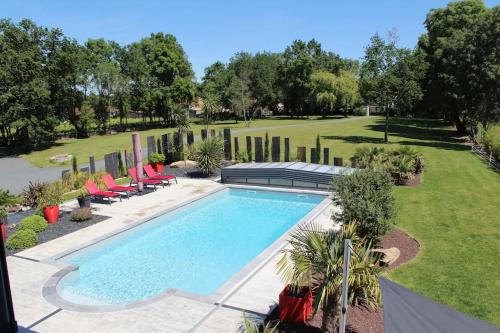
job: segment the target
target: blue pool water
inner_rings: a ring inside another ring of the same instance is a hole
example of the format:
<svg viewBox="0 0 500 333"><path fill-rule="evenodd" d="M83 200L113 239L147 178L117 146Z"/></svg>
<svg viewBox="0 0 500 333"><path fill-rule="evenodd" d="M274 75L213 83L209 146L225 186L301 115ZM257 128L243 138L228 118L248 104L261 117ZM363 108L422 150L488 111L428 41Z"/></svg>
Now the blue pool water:
<svg viewBox="0 0 500 333"><path fill-rule="evenodd" d="M71 278L63 279L58 286L59 293L66 298L90 301L100 304L113 304L133 302L157 295L170 288L203 295L210 295L288 230L323 200L324 196L318 195L263 191L250 191L243 189L225 189L177 210L155 218L148 222L114 237L97 246L80 251L61 260L79 266L79 273Z"/></svg>

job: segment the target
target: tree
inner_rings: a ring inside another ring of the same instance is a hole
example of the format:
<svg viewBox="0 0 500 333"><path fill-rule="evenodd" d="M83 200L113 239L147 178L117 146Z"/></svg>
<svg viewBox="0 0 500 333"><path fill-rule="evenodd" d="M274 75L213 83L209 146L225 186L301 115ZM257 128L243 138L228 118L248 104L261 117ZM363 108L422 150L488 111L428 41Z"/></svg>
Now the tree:
<svg viewBox="0 0 500 333"><path fill-rule="evenodd" d="M358 84L357 80L354 74L349 71L341 70L338 76L335 77L334 84L334 93L336 97L336 102L337 106L341 109L345 116L359 103L360 99Z"/></svg>
<svg viewBox="0 0 500 333"><path fill-rule="evenodd" d="M443 116L453 122L459 133L465 133L467 127L473 128L479 121L485 127L498 116L499 111L500 73L499 66L500 11L499 6L489 10L482 0L470 0L450 3L446 8L432 10L428 15L425 22L427 33L422 36L419 41L419 47L425 54L425 59L429 65L425 86L427 107L437 116Z"/></svg>
<svg viewBox="0 0 500 333"><path fill-rule="evenodd" d="M86 42L87 54L89 60L90 66L91 81L96 94L96 98L94 98L94 107L96 119L99 127L101 131L105 132L107 128L107 124L109 117L109 109L111 105L111 98L115 92L119 74L119 65L116 56L115 49L119 47L115 42L108 42L102 39L90 39Z"/></svg>
<svg viewBox="0 0 500 333"><path fill-rule="evenodd" d="M397 94L399 80L395 72L395 65L397 62L397 55L398 51L396 47L394 38L387 42L377 33L371 39L371 43L365 50L365 54L363 63L361 67L360 76L361 93L364 99L368 103L373 103L377 105L382 106L385 114L386 121L385 125L384 142L388 143L389 110L394 104Z"/></svg>
<svg viewBox="0 0 500 333"><path fill-rule="evenodd" d="M334 74L329 72L323 71L317 71L312 74L310 80L311 98L313 101L315 106L320 110L320 114L324 117L334 112L335 106L337 101L336 88L336 78Z"/></svg>
<svg viewBox="0 0 500 333"><path fill-rule="evenodd" d="M299 226L297 231L292 232L289 242L289 247L285 248L283 257L278 262L278 271L286 282L299 286L310 286L313 290L313 312L315 316L321 307L323 311L321 332L337 332L339 324L340 301L342 282L344 247L343 243L346 238L351 238L353 251L357 255L352 255L349 264L350 275L348 280L349 290L349 304L363 304L374 309L381 302L381 295L378 277L380 271L369 243L364 239L357 236L356 223L342 225L341 231L337 232L332 229L324 230L318 225L314 224Z"/></svg>
<svg viewBox="0 0 500 333"><path fill-rule="evenodd" d="M17 145L27 149L52 139L57 120L54 106L50 103L51 95L50 87L48 82L47 59L44 52L49 47L49 30L37 26L29 20L22 20L18 25L6 20L0 20L0 133L4 144L10 146Z"/></svg>

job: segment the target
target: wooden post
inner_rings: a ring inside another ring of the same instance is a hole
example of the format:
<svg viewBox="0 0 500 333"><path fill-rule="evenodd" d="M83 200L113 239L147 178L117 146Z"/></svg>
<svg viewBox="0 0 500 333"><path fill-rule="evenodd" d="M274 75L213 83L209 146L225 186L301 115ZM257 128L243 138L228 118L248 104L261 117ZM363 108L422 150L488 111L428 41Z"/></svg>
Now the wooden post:
<svg viewBox="0 0 500 333"><path fill-rule="evenodd" d="M95 174L96 170L95 164L95 160L94 156L90 156L89 159L90 172L91 174Z"/></svg>
<svg viewBox="0 0 500 333"><path fill-rule="evenodd" d="M194 142L194 136L193 131L188 131L187 134L187 145L189 146L193 144Z"/></svg>
<svg viewBox="0 0 500 333"><path fill-rule="evenodd" d="M263 149L262 137L255 137L255 162L263 162L264 158Z"/></svg>
<svg viewBox="0 0 500 333"><path fill-rule="evenodd" d="M238 137L234 137L234 147L235 155L235 159L238 159L239 155L239 146Z"/></svg>
<svg viewBox="0 0 500 333"><path fill-rule="evenodd" d="M149 159L152 153L156 151L155 142L155 137L153 136L148 136L147 139L147 153L148 159Z"/></svg>
<svg viewBox="0 0 500 333"><path fill-rule="evenodd" d="M161 153L160 154L162 153L162 149L161 138L158 138L156 141L156 149L157 153Z"/></svg>
<svg viewBox="0 0 500 333"><path fill-rule="evenodd" d="M231 137L230 129L226 128L223 130L224 146L225 159L229 161L232 160L232 156Z"/></svg>
<svg viewBox="0 0 500 333"><path fill-rule="evenodd" d="M272 141L271 154L272 162L279 162L280 160L280 137L272 137Z"/></svg>
<svg viewBox="0 0 500 333"><path fill-rule="evenodd" d="M329 148L326 148L326 146L323 150L323 164L328 165L329 163Z"/></svg>
<svg viewBox="0 0 500 333"><path fill-rule="evenodd" d="M340 157L335 157L333 158L334 162L334 166L343 166L343 159Z"/></svg>
<svg viewBox="0 0 500 333"><path fill-rule="evenodd" d="M169 139L168 134L164 134L161 136L162 142L162 148L163 148L162 152L164 155L166 159L169 153Z"/></svg>
<svg viewBox="0 0 500 333"><path fill-rule="evenodd" d="M252 145L251 136L246 136L246 144L247 154L247 158L249 162L253 161L252 154Z"/></svg>
<svg viewBox="0 0 500 333"><path fill-rule="evenodd" d="M105 171L113 176L113 178L117 178L119 177L118 158L117 154L118 153L114 152L105 155Z"/></svg>
<svg viewBox="0 0 500 333"><path fill-rule="evenodd" d="M125 157L125 162L127 171L130 168L134 167L134 163L133 154L126 150L124 151Z"/></svg>
<svg viewBox="0 0 500 333"><path fill-rule="evenodd" d="M207 130L208 129L201 129L201 138L202 140L206 140L208 135Z"/></svg>
<svg viewBox="0 0 500 333"><path fill-rule="evenodd" d="M143 184L142 180L143 178L143 174L142 169L143 171L142 158L142 151L141 147L140 134L136 132L132 134L132 138L134 157L135 167L137 171L138 184L137 184L139 193L143 191Z"/></svg>
<svg viewBox="0 0 500 333"><path fill-rule="evenodd" d="M311 155L310 157L311 163L315 163L316 165L317 161L317 155L316 153L317 149L315 148L311 148Z"/></svg>
<svg viewBox="0 0 500 333"><path fill-rule="evenodd" d="M302 162L306 162L306 147L297 147L297 159Z"/></svg>
<svg viewBox="0 0 500 333"><path fill-rule="evenodd" d="M287 137L285 137L284 142L284 160L285 162L289 162L290 160L290 149L289 138Z"/></svg>
<svg viewBox="0 0 500 333"><path fill-rule="evenodd" d="M179 134L178 132L174 132L173 135L173 144L175 149L178 150L180 147L180 141Z"/></svg>

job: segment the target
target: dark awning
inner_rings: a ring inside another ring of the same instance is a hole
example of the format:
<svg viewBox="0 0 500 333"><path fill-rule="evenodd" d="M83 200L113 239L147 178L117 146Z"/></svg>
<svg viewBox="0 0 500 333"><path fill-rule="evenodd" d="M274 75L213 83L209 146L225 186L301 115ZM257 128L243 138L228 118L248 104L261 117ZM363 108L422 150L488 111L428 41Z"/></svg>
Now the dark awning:
<svg viewBox="0 0 500 333"><path fill-rule="evenodd" d="M483 321L476 319L442 304L433 301L427 298L417 294L399 285L384 278L380 278L380 282L384 306L384 332L387 333L420 333L424 332L433 333L472 333L499 333L500 329Z"/></svg>

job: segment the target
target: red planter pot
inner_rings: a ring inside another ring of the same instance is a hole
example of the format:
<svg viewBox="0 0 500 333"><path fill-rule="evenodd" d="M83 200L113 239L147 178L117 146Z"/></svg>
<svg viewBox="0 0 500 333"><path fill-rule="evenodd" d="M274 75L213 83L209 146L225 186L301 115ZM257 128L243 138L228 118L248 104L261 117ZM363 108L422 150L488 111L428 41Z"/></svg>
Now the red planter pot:
<svg viewBox="0 0 500 333"><path fill-rule="evenodd" d="M155 171L161 174L163 173L164 169L164 164L162 163L156 162L158 163L151 163L152 166Z"/></svg>
<svg viewBox="0 0 500 333"><path fill-rule="evenodd" d="M2 221L1 226L1 232L3 240L4 242L6 237L6 232L5 225Z"/></svg>
<svg viewBox="0 0 500 333"><path fill-rule="evenodd" d="M303 323L311 316L313 311L312 304L312 292L310 287L303 287L296 291L291 285L287 285L279 295L279 313L280 321L290 322Z"/></svg>
<svg viewBox="0 0 500 333"><path fill-rule="evenodd" d="M53 224L57 222L59 214L59 206L48 206L43 209L45 219L46 219L49 224Z"/></svg>

